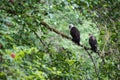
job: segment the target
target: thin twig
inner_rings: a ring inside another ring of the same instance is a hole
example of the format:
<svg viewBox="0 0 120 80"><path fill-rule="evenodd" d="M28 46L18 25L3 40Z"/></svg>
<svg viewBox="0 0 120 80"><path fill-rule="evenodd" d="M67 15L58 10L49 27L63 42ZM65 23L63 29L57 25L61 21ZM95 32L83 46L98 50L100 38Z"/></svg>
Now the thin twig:
<svg viewBox="0 0 120 80"><path fill-rule="evenodd" d="M43 45L44 46L46 45L44 43L35 31L33 31L36 36L40 41Z"/></svg>
<svg viewBox="0 0 120 80"><path fill-rule="evenodd" d="M91 59L94 66L96 75L99 76L99 73L98 73L96 65L93 58L91 54L86 50L86 51L88 54L90 58Z"/></svg>

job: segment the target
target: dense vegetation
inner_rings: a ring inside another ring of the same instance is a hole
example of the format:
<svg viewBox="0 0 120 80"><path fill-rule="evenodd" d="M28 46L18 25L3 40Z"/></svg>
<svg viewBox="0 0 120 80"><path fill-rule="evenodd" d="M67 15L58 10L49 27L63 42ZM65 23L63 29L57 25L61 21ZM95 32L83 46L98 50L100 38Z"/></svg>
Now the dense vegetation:
<svg viewBox="0 0 120 80"><path fill-rule="evenodd" d="M0 80L120 80L120 0L18 0L0 0L0 58ZM71 40L61 36L61 34L58 34L48 28L44 25L41 24L42 21L52 28L70 37L69 28L69 24L73 24L80 30L81 36L81 41L80 43L89 48L90 47L88 41L89 37L88 34L90 33L94 35L97 39L100 56L96 53L90 50L87 50L80 46L78 46L71 41ZM102 63L104 59L105 63Z"/></svg>

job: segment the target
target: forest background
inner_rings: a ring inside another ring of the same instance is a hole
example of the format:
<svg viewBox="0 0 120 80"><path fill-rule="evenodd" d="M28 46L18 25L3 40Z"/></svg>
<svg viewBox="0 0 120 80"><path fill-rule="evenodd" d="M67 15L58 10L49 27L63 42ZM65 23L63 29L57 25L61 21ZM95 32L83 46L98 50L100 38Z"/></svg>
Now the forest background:
<svg viewBox="0 0 120 80"><path fill-rule="evenodd" d="M0 80L58 80L120 80L120 0L19 0L21 1L15 0L0 0ZM71 40L70 32L69 28L69 24L73 24L79 29L80 33L81 40L80 42L83 46L78 46L74 43ZM84 46L90 48L88 41L89 39L88 33L93 34L96 38L98 42L99 55L90 50L87 50Z"/></svg>

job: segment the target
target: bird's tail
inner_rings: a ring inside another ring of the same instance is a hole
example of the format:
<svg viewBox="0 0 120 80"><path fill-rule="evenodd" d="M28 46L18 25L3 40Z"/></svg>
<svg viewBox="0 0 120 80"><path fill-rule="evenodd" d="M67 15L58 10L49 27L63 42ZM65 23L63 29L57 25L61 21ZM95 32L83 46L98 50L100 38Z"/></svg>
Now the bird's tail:
<svg viewBox="0 0 120 80"><path fill-rule="evenodd" d="M80 45L80 43L76 43L79 45Z"/></svg>

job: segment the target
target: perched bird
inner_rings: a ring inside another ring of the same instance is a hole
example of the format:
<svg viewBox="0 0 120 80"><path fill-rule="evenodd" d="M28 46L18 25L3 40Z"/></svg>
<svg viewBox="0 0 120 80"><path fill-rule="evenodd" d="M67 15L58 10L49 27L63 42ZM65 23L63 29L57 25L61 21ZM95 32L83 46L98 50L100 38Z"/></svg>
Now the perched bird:
<svg viewBox="0 0 120 80"><path fill-rule="evenodd" d="M92 51L97 52L97 41L95 37L91 34L89 34L89 45L91 46L91 50L94 50Z"/></svg>
<svg viewBox="0 0 120 80"><path fill-rule="evenodd" d="M70 31L70 33L72 37L72 41L79 45L80 45L80 34L79 30L75 27L73 26L75 25L71 24L69 25Z"/></svg>

